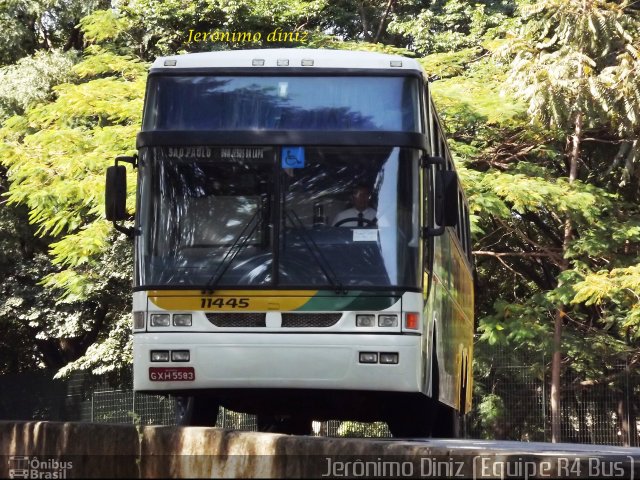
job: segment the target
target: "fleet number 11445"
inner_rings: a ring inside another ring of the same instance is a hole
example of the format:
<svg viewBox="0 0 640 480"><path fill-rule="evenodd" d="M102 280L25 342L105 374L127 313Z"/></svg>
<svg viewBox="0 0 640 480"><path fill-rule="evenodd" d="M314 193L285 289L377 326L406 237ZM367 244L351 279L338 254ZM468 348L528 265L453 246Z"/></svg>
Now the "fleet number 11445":
<svg viewBox="0 0 640 480"><path fill-rule="evenodd" d="M241 309L249 307L249 298L224 298L218 297L216 298L210 297L208 298L201 298L201 309L214 308L214 307L221 308L239 308Z"/></svg>

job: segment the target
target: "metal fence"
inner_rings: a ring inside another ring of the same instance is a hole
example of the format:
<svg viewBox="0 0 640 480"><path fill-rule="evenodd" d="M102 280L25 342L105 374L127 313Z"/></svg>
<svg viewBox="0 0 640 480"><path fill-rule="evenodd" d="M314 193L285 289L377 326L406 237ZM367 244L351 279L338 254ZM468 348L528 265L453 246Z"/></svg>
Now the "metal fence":
<svg viewBox="0 0 640 480"><path fill-rule="evenodd" d="M97 377L84 373L77 373L67 380L52 380L52 372L41 371L0 377L0 419L76 421L112 423L132 423L142 425L174 425L174 402L171 397L137 394L131 390L130 371L116 376ZM472 438L507 439L527 441L550 441L550 396L549 375L542 359L534 365L506 365L498 362L486 374L475 377L474 408L465 421L466 436ZM562 441L580 443L639 446L638 427L635 412L640 411L640 374L631 370L625 365L616 366L618 374L609 375L614 381L590 384L575 377L565 377L562 392ZM329 421L313 423L314 435L331 436L378 437L391 436L385 423L370 423ZM216 426L227 429L256 430L255 416L222 409Z"/></svg>
<svg viewBox="0 0 640 480"><path fill-rule="evenodd" d="M144 425L175 425L174 416L175 401L171 397L137 394L131 391L123 390L103 390L94 392L91 397L91 415L86 421L105 423L134 423ZM367 437L387 437L391 436L385 423L380 422L372 423L332 421L313 422L313 432L314 436ZM255 415L240 413L221 408L216 427L234 430L257 431L257 424Z"/></svg>
<svg viewBox="0 0 640 480"><path fill-rule="evenodd" d="M475 377L474 406L467 423L468 437L551 442L550 369L550 359L543 356L533 365L509 365L501 362L501 355L497 353L497 360L483 377ZM561 395L561 442L629 446L640 446L639 423L635 413L640 411L640 372L630 368L628 363L606 367L607 373L598 380L586 380L581 376L569 370L564 372L560 391Z"/></svg>

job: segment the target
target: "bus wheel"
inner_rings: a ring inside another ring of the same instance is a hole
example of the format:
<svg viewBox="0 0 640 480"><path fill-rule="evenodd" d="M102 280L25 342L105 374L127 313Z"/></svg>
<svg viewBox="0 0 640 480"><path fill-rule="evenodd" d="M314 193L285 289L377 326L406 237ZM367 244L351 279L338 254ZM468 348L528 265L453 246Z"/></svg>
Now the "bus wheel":
<svg viewBox="0 0 640 480"><path fill-rule="evenodd" d="M454 408L439 402L435 410L435 419L433 427L432 436L434 438L460 438L461 421L459 412Z"/></svg>
<svg viewBox="0 0 640 480"><path fill-rule="evenodd" d="M312 421L309 417L301 416L277 415L257 415L257 427L258 431L263 432L278 433L294 435L311 435L312 431Z"/></svg>
<svg viewBox="0 0 640 480"><path fill-rule="evenodd" d="M176 396L175 418L177 426L205 426L212 427L216 425L219 410L219 406L213 399L205 397L183 396Z"/></svg>
<svg viewBox="0 0 640 480"><path fill-rule="evenodd" d="M464 411L466 398L466 380L464 377L465 371L464 367L461 372L461 382L459 403L460 411L454 408L439 402L437 403L433 432L433 438L458 438L462 437L462 412Z"/></svg>
<svg viewBox="0 0 640 480"><path fill-rule="evenodd" d="M434 410L433 406L436 402L426 397L419 400L412 401L407 404L398 405L398 409L392 412L387 415L387 423L390 431L393 437L431 437L434 420Z"/></svg>

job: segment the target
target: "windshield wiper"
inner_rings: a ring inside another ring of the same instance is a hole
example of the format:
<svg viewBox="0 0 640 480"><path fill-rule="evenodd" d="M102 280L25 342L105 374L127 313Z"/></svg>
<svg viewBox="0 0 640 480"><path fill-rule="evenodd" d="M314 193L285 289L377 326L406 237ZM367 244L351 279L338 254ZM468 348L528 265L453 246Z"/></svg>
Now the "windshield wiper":
<svg viewBox="0 0 640 480"><path fill-rule="evenodd" d="M250 232L245 236L243 236L247 230L257 217L260 210L258 209L250 219L235 239L232 245L226 252L216 271L207 282L202 292L212 294L217 287L218 283L224 275L237 256L245 247L257 228L259 222L255 222Z"/></svg>
<svg viewBox="0 0 640 480"><path fill-rule="evenodd" d="M341 293L346 294L344 287L331 267L329 262L323 254L322 251L315 242L305 226L294 211L290 210L285 210L285 214L289 219L302 233L301 237L307 248L311 253L316 263L337 293Z"/></svg>

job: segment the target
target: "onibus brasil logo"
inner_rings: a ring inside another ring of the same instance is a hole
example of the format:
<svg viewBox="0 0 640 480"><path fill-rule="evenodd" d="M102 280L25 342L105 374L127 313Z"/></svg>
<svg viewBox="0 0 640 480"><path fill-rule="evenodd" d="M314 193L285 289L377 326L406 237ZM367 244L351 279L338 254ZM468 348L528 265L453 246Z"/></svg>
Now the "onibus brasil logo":
<svg viewBox="0 0 640 480"><path fill-rule="evenodd" d="M12 479L67 479L67 472L73 468L72 462L68 461L62 461L55 459L39 459L38 457L20 456L10 456L8 461L9 465L9 477Z"/></svg>

